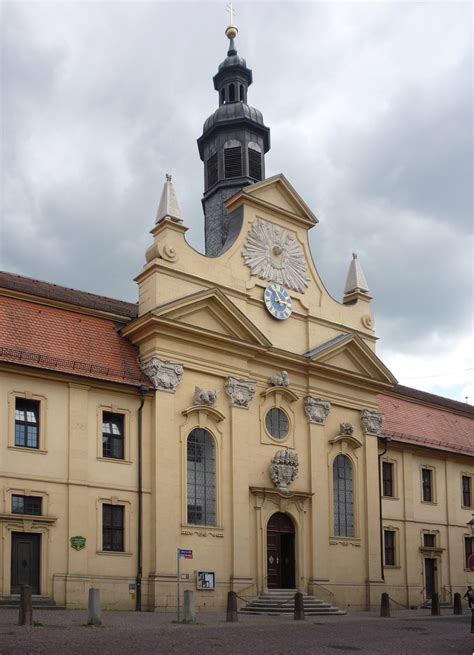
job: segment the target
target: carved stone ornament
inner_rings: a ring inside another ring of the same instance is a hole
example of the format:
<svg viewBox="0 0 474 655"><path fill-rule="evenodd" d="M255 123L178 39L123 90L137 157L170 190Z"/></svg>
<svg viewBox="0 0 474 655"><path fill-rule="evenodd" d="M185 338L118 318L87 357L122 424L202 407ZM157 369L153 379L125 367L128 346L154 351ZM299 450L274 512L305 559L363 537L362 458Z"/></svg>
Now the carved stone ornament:
<svg viewBox="0 0 474 655"><path fill-rule="evenodd" d="M384 415L381 413L368 410L363 410L361 413L361 421L363 429L365 434L375 436L379 436L383 423L384 419Z"/></svg>
<svg viewBox="0 0 474 655"><path fill-rule="evenodd" d="M256 383L251 381L241 380L231 377L226 379L225 390L230 399L231 405L235 407L248 408L253 398L256 388Z"/></svg>
<svg viewBox="0 0 474 655"><path fill-rule="evenodd" d="M272 459L270 470L271 478L276 488L282 491L288 491L288 485L292 483L298 475L299 467L299 462L297 453L287 450L279 450Z"/></svg>
<svg viewBox="0 0 474 655"><path fill-rule="evenodd" d="M354 429L351 423L347 422L344 422L340 424L340 435L345 436L352 436L353 434Z"/></svg>
<svg viewBox="0 0 474 655"><path fill-rule="evenodd" d="M156 390L164 391L172 393L176 392L176 389L182 378L183 372L183 366L179 363L161 360L157 357L153 357L147 362L141 365L142 370L152 382Z"/></svg>
<svg viewBox="0 0 474 655"><path fill-rule="evenodd" d="M287 371L283 370L281 373L277 373L270 377L268 382L271 387L289 387L289 377Z"/></svg>
<svg viewBox="0 0 474 655"><path fill-rule="evenodd" d="M293 290L303 293L308 285L307 266L302 249L290 232L276 225L259 219L250 229L242 255L247 265L251 270L251 274L261 279L275 282Z"/></svg>
<svg viewBox="0 0 474 655"><path fill-rule="evenodd" d="M309 423L324 425L326 419L330 411L331 405L330 401L312 397L308 395L304 400L304 409L308 419Z"/></svg>
<svg viewBox="0 0 474 655"><path fill-rule="evenodd" d="M194 393L194 404L199 405L214 406L216 402L217 398L217 390L210 390L206 391L196 385Z"/></svg>

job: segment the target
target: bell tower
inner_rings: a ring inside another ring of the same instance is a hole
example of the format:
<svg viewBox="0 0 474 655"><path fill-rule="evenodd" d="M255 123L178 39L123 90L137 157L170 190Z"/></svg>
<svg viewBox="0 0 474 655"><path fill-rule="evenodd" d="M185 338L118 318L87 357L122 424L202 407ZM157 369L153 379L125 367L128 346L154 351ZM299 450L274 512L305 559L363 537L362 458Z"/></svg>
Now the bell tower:
<svg viewBox="0 0 474 655"><path fill-rule="evenodd" d="M238 28L231 24L227 28L225 33L230 42L227 56L219 66L218 71L213 78L214 86L219 98L219 107L204 123L202 136L197 140L200 157L204 164L204 193L202 201L205 218L205 250L207 256L218 256L227 238L229 226L229 215L224 206L224 202L242 188L265 178L265 162L264 157L270 148L270 129L264 125L262 112L247 104L248 87L252 84L252 71L247 67L245 59L238 55L234 41L238 33Z"/></svg>

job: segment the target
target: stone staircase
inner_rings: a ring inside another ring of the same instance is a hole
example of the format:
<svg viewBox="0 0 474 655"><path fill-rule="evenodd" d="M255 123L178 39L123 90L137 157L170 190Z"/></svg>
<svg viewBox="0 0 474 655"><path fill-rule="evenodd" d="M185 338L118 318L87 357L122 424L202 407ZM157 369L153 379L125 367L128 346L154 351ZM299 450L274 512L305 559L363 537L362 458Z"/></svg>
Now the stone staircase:
<svg viewBox="0 0 474 655"><path fill-rule="evenodd" d="M33 609L65 609L62 607L57 605L55 601L52 598L39 596L32 596L32 605ZM20 595L14 595L9 597L0 597L0 609L18 609L20 604Z"/></svg>
<svg viewBox="0 0 474 655"><path fill-rule="evenodd" d="M250 615L293 616L294 610L294 596L297 590L293 589L285 589L281 590L270 590L249 603L244 607L239 610L239 614ZM343 615L347 613L338 608L307 594L303 594L305 616L327 615Z"/></svg>

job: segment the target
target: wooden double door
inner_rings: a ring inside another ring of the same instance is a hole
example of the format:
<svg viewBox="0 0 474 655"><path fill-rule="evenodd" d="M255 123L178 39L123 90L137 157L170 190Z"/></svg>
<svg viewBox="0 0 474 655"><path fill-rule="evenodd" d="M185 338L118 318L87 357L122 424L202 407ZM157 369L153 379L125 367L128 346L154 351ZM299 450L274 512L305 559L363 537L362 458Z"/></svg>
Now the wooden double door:
<svg viewBox="0 0 474 655"><path fill-rule="evenodd" d="M427 600L432 599L433 595L437 590L436 578L437 566L437 560L433 558L424 558L425 570L425 591Z"/></svg>
<svg viewBox="0 0 474 655"><path fill-rule="evenodd" d="M19 594L21 589L21 585L29 585L32 589L32 594L36 595L40 595L40 566L41 534L12 532L11 578L11 594Z"/></svg>
<svg viewBox="0 0 474 655"><path fill-rule="evenodd" d="M295 589L295 531L293 522L288 516L282 513L275 513L270 519L267 526L267 584L269 589Z"/></svg>

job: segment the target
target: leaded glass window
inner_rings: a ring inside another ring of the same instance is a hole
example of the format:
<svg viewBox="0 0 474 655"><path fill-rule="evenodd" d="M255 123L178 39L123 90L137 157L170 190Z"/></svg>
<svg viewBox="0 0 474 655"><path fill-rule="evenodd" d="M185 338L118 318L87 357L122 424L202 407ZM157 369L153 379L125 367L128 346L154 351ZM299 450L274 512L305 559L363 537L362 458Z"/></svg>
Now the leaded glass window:
<svg viewBox="0 0 474 655"><path fill-rule="evenodd" d="M216 524L216 470L215 447L213 437L205 430L196 427L190 434L187 441L187 519L189 524L206 525L212 526Z"/></svg>
<svg viewBox="0 0 474 655"><path fill-rule="evenodd" d="M344 455L338 455L335 459L333 465L333 487L334 509L334 534L337 536L353 537L355 533L354 519L353 480L353 469L351 461Z"/></svg>
<svg viewBox="0 0 474 655"><path fill-rule="evenodd" d="M39 448L39 401L16 398L15 403L15 446L31 448Z"/></svg>

